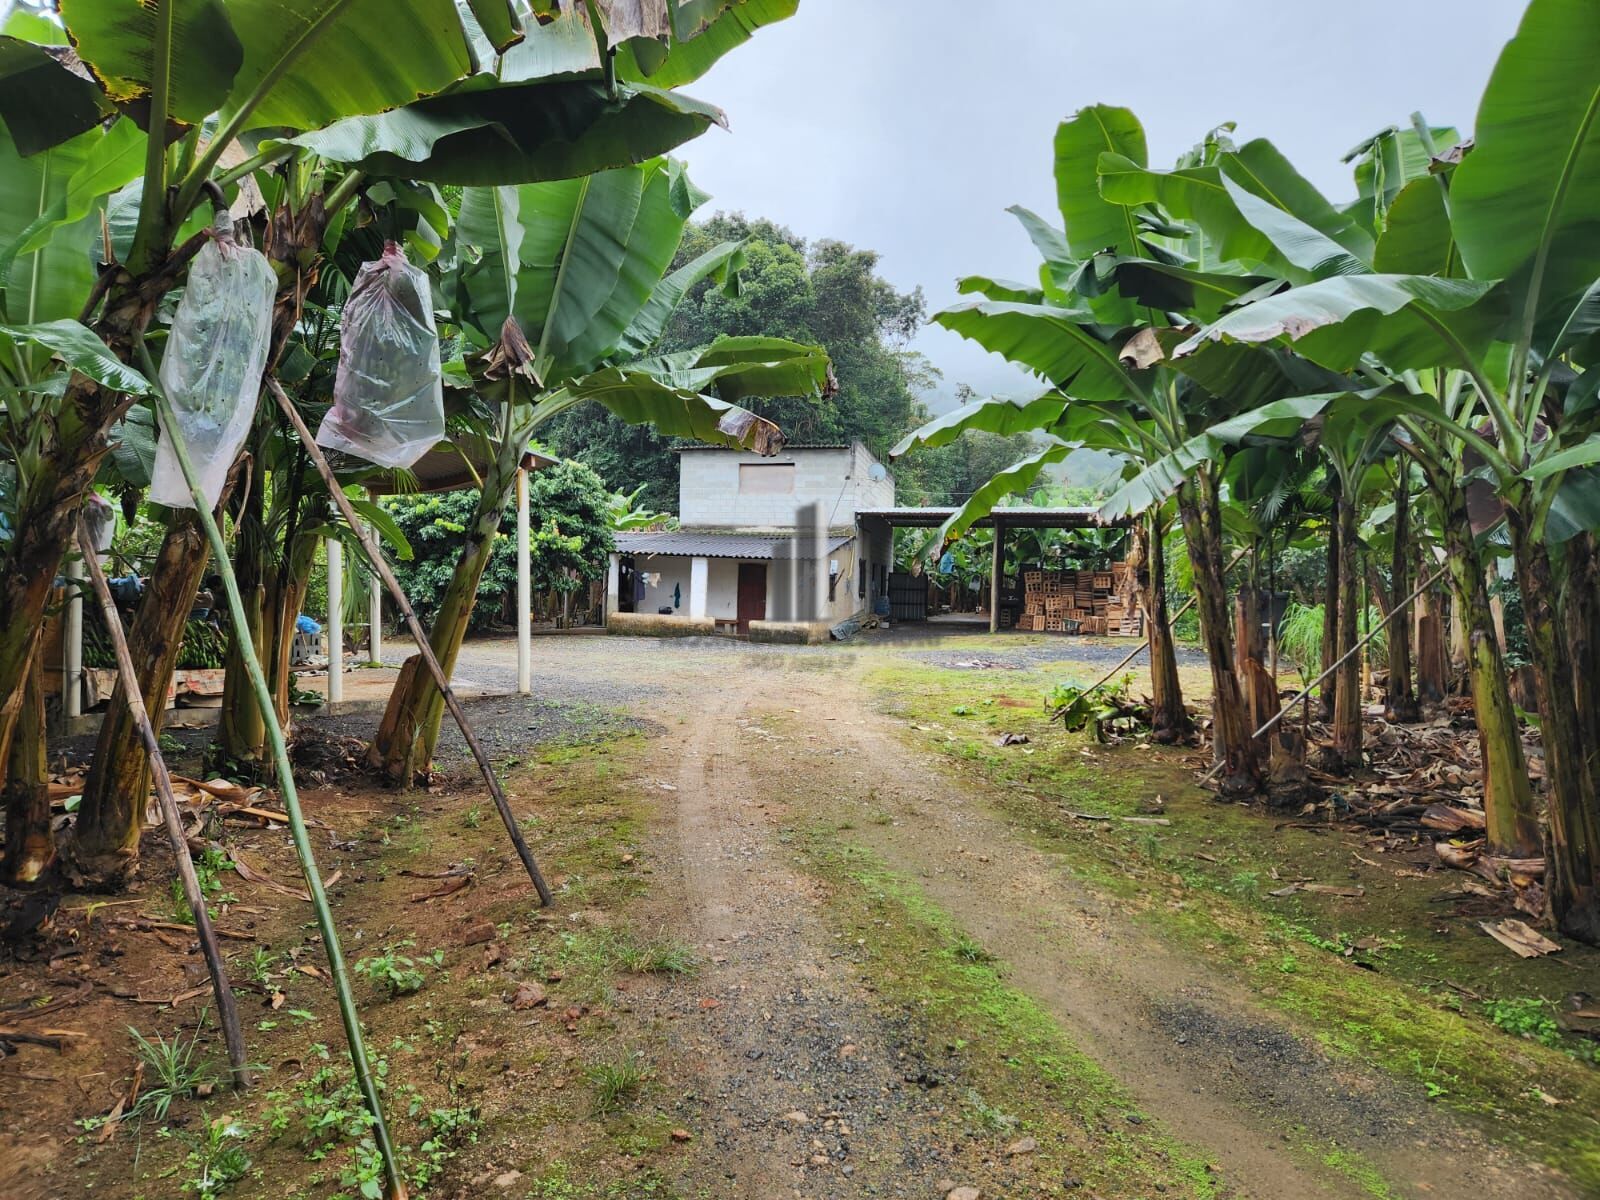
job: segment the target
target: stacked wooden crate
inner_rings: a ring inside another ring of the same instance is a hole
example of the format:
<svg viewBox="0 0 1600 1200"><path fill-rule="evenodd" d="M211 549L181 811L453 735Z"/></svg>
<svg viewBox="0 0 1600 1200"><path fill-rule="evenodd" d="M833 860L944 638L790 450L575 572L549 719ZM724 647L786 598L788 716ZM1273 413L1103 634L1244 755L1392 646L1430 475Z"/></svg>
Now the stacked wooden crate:
<svg viewBox="0 0 1600 1200"><path fill-rule="evenodd" d="M1136 636L1142 633L1142 620L1131 590L1127 585L1127 563L1116 562L1109 571L1068 571L1033 569L1023 572L1023 609L1016 628L1040 632L1063 632Z"/></svg>

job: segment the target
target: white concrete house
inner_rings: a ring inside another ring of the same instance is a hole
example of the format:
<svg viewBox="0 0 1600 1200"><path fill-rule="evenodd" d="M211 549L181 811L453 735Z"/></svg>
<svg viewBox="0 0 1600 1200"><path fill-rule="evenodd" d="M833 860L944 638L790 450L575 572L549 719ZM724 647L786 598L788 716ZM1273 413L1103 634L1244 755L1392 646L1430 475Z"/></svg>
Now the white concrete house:
<svg viewBox="0 0 1600 1200"><path fill-rule="evenodd" d="M669 613L715 620L720 631L745 634L751 620L837 621L871 609L886 591L893 553L891 529L880 521L862 525L857 513L893 508L894 478L858 441L850 445L790 446L773 458L708 446L689 446L680 451L680 530L620 533L608 572L607 612Z"/></svg>

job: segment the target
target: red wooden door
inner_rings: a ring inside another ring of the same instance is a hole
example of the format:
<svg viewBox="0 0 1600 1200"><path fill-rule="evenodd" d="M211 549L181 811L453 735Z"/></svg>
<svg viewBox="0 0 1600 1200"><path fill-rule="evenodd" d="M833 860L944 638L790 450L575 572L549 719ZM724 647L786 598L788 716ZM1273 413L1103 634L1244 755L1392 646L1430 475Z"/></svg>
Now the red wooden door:
<svg viewBox="0 0 1600 1200"><path fill-rule="evenodd" d="M767 567L760 563L740 563L738 573L737 596L737 630L740 635L748 635L750 621L764 619L767 581Z"/></svg>

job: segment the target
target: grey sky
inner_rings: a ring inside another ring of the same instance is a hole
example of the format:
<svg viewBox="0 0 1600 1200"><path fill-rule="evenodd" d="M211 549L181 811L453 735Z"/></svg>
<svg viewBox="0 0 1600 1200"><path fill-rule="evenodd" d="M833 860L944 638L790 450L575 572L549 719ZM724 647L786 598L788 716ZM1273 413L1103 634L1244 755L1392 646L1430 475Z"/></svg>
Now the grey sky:
<svg viewBox="0 0 1600 1200"><path fill-rule="evenodd" d="M1218 123L1236 121L1239 139L1268 136L1334 200L1354 194L1342 155L1365 137L1421 108L1431 121L1469 127L1490 68L1524 8L1514 0L1347 0L1325 5L1282 0L1092 0L803 0L797 17L761 32L687 91L727 109L733 133L714 130L681 151L716 208L773 218L807 238L836 237L882 253L881 271L900 288L923 285L932 311L956 300L956 276L976 272L1032 280L1038 259L1005 207L1018 202L1054 216L1051 140L1057 121L1088 103L1129 105L1147 127L1153 164L1166 164ZM916 343L945 374L945 391L964 380L985 393L1027 387L1001 360L934 326Z"/></svg>

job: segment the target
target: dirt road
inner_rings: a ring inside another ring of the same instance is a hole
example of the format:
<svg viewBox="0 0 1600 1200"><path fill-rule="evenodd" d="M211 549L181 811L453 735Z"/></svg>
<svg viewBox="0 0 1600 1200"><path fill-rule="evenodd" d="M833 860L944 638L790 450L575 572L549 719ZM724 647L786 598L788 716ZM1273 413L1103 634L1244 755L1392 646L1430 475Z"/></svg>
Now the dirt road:
<svg viewBox="0 0 1600 1200"><path fill-rule="evenodd" d="M1306 1031L1293 1028L1204 961L1164 946L994 812L981 790L925 759L904 742L905 722L886 715L861 678L870 655L692 649L682 646L671 695L650 705L678 714L645 767L663 795L657 854L676 878L666 894L680 936L697 944L712 964L694 999L708 1019L673 1021L675 1049L703 1080L680 1106L707 1131L688 1182L739 1197L933 1196L954 1183L988 1184L986 1195L1054 1194L1062 1180L1037 1178L1025 1160L953 1135L963 1119L951 1090L919 1086L918 1048L894 1013L885 1011L818 912L823 886L797 862L786 831L798 822L879 813L849 835L910 880L972 938L999 957L1007 982L1028 995L1159 1124L1218 1167L1219 1194L1279 1198L1371 1195L1373 1182L1318 1161L1307 1145L1340 1145L1376 1165L1397 1195L1524 1198L1571 1195L1558 1180L1488 1143L1398 1081L1329 1058Z"/></svg>

